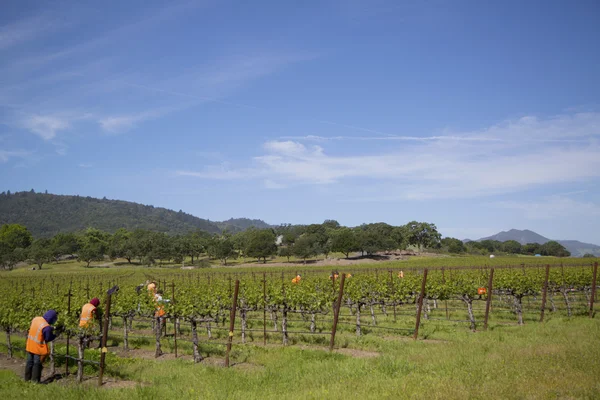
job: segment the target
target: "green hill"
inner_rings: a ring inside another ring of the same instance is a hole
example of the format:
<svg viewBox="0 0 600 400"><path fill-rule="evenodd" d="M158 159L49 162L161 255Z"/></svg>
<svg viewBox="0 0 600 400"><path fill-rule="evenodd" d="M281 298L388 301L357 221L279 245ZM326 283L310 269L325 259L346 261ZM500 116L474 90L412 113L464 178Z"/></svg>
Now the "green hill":
<svg viewBox="0 0 600 400"><path fill-rule="evenodd" d="M71 232L93 227L110 232L123 228L131 230L139 228L175 234L184 233L199 229L212 233L219 233L222 229L215 223L180 211L176 211L124 201L116 200L99 199L88 197L45 194L29 192L20 192L12 194L0 193L0 225L10 223L17 223L26 226L35 237L49 237L61 232Z"/></svg>

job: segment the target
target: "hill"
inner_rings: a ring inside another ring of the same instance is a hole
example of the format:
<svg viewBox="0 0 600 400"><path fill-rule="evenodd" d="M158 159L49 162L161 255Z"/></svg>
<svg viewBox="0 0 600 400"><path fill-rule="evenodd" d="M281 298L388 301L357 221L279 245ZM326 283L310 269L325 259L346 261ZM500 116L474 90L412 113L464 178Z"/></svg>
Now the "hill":
<svg viewBox="0 0 600 400"><path fill-rule="evenodd" d="M552 240L530 230L522 230L512 229L508 231L503 231L491 236L479 239L478 241L489 240L495 240L503 242L509 240L515 240L522 244L531 243L536 243L543 244ZM562 245L575 257L580 257L587 253L600 257L600 246L594 244L586 243L574 240L555 240Z"/></svg>
<svg viewBox="0 0 600 400"><path fill-rule="evenodd" d="M260 229L272 228L272 226L263 221L258 219L238 218L232 218L228 220L214 223L223 231L226 230L233 233L246 230L247 229L253 227Z"/></svg>
<svg viewBox="0 0 600 400"><path fill-rule="evenodd" d="M198 229L213 233L220 233L223 229L236 230L244 230L250 226L265 227L270 226L261 220L233 219L223 222L213 222L193 216L182 211L177 212L172 210L130 202L117 200L98 199L89 197L57 195L28 192L21 192L12 194L0 193L0 225L10 223L18 223L27 227L35 237L49 237L61 232L71 232L93 227L110 232L123 228L131 230L139 228L175 234L181 234Z"/></svg>
<svg viewBox="0 0 600 400"><path fill-rule="evenodd" d="M522 244L532 243L536 243L543 244L551 240L530 230L522 230L512 229L508 231L502 231L492 236L487 237L479 239L478 241L489 240L496 240L502 242L509 240L513 240L517 241Z"/></svg>

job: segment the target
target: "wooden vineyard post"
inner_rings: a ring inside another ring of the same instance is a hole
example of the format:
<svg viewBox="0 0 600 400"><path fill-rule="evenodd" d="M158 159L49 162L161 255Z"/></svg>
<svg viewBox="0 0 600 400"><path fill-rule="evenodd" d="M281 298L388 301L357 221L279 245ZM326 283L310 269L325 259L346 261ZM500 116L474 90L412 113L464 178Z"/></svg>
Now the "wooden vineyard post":
<svg viewBox="0 0 600 400"><path fill-rule="evenodd" d="M548 263L546 266L545 273L545 277L542 296L541 312L540 317L540 322L544 322L544 316L546 303L548 287L548 283L550 266Z"/></svg>
<svg viewBox="0 0 600 400"><path fill-rule="evenodd" d="M393 271L391 270L389 270L390 280L390 292L393 297L394 294L393 273ZM397 319L396 310L396 300L393 300L393 311L394 321L395 323Z"/></svg>
<svg viewBox="0 0 600 400"><path fill-rule="evenodd" d="M421 289L418 301L418 309L416 319L416 324L413 339L416 340L418 336L418 332L420 323L422 308L425 291L426 282L428 270L426 267L423 272L423 278L422 282Z"/></svg>
<svg viewBox="0 0 600 400"><path fill-rule="evenodd" d="M486 306L484 322L484 330L487 330L488 324L489 314L491 309L492 299L493 282L494 268L491 268L488 282L487 293Z"/></svg>
<svg viewBox="0 0 600 400"><path fill-rule="evenodd" d="M68 376L69 372L69 352L70 336L68 330L66 333L66 348L65 369L65 375ZM68 298L67 311L67 315L70 315L71 309L71 297L72 295L71 290L72 280L71 282L67 296Z"/></svg>
<svg viewBox="0 0 600 400"><path fill-rule="evenodd" d="M230 314L230 326L228 336L227 349L226 353L225 366L229 368L230 362L230 352L232 347L232 343L234 334L235 318L236 312L237 302L239 287L239 280L235 280L235 286L232 306Z"/></svg>
<svg viewBox="0 0 600 400"><path fill-rule="evenodd" d="M333 351L335 341L335 337L339 315L340 308L342 300L345 280L346 275L342 274L338 296L337 300L334 306L334 317L331 335L330 346L328 350Z"/></svg>
<svg viewBox="0 0 600 400"><path fill-rule="evenodd" d="M594 315L593 309L596 292L597 280L597 276L598 264L596 261L594 264L593 274L592 285L592 291L591 295L590 304L589 317L593 319Z"/></svg>
<svg viewBox="0 0 600 400"><path fill-rule="evenodd" d="M98 386L102 386L102 382L105 365L105 359L107 351L106 345L107 341L109 321L111 301L112 294L119 290L118 286L114 286L113 288L109 289L107 293L106 308L104 315L103 332L101 342L101 356L100 361L98 382Z"/></svg>
<svg viewBox="0 0 600 400"><path fill-rule="evenodd" d="M266 346L266 306L267 308L266 301L266 272L263 272L263 345Z"/></svg>
<svg viewBox="0 0 600 400"><path fill-rule="evenodd" d="M444 300L445 306L445 310L446 318L447 320L451 319L449 317L448 303L448 299ZM442 283L445 284L445 269L446 268L442 267Z"/></svg>
<svg viewBox="0 0 600 400"><path fill-rule="evenodd" d="M179 357L178 356L177 347L177 319L175 315L173 315L174 331L174 350L175 358ZM172 282L172 303L175 303L175 284L176 283Z"/></svg>

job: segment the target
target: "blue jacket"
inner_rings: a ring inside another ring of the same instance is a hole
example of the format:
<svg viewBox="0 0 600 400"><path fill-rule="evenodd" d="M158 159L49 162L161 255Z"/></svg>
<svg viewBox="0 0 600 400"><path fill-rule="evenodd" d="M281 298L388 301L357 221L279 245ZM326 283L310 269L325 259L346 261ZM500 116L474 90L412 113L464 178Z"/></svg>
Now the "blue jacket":
<svg viewBox="0 0 600 400"><path fill-rule="evenodd" d="M50 326L56 322L58 317L57 312L53 310L48 310L43 316L47 323L50 325L43 329L42 332L45 342L50 342L56 339L56 335L54 333L54 327Z"/></svg>

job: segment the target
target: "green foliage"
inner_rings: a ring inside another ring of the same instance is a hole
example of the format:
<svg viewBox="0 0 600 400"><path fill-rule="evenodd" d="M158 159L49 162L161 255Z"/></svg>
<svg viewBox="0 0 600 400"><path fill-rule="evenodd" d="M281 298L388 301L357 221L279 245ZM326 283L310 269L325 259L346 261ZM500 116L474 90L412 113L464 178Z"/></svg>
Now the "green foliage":
<svg viewBox="0 0 600 400"><path fill-rule="evenodd" d="M346 227L342 227L344 228L337 229L331 232L331 247L334 252L340 252L344 254L348 258L350 252L358 250L359 245L358 243L357 236L355 231Z"/></svg>
<svg viewBox="0 0 600 400"><path fill-rule="evenodd" d="M528 243L522 246L522 253L524 254L531 255L540 254L541 250L541 245L537 243Z"/></svg>
<svg viewBox="0 0 600 400"><path fill-rule="evenodd" d="M245 236L247 237L247 244L245 250L245 255L259 259L263 259L266 264L266 258L277 253L277 247L275 243L276 236L272 229L263 229L259 230L255 229L251 229L245 232Z"/></svg>
<svg viewBox="0 0 600 400"><path fill-rule="evenodd" d="M14 250L18 248L26 248L30 246L33 239L31 234L26 227L18 224L5 224L0 227L0 241L7 245L10 250Z"/></svg>
<svg viewBox="0 0 600 400"><path fill-rule="evenodd" d="M320 253L318 241L318 237L313 234L302 234L295 242L292 248L293 255L301 259L305 260L310 257L315 256Z"/></svg>
<svg viewBox="0 0 600 400"><path fill-rule="evenodd" d="M416 246L420 249L427 247L434 247L440 243L441 237L440 233L438 232L435 224L423 222L411 221L406 226L406 237L408 244Z"/></svg>
<svg viewBox="0 0 600 400"><path fill-rule="evenodd" d="M220 228L215 223L181 212L124 201L99 199L89 197L69 196L24 192L20 192L9 195L0 195L0 225L5 224L20 223L29 228L35 237L50 237L59 233L81 231L91 226L107 232L116 232L120 227L128 230L143 229L164 232L172 234L183 234L199 229L212 233L220 232Z"/></svg>
<svg viewBox="0 0 600 400"><path fill-rule="evenodd" d="M53 260L52 247L52 243L50 239L45 238L41 238L34 241L27 251L28 258L38 265L39 269L42 269L43 264L51 262Z"/></svg>
<svg viewBox="0 0 600 400"><path fill-rule="evenodd" d="M555 241L549 241L542 245L540 249L541 254L546 256L567 257L571 255L569 251L565 250L567 249L559 243Z"/></svg>
<svg viewBox="0 0 600 400"><path fill-rule="evenodd" d="M462 241L458 239L454 238L445 238L441 240L441 245L446 248L451 253L456 253L454 254L462 253L466 251L466 248Z"/></svg>

